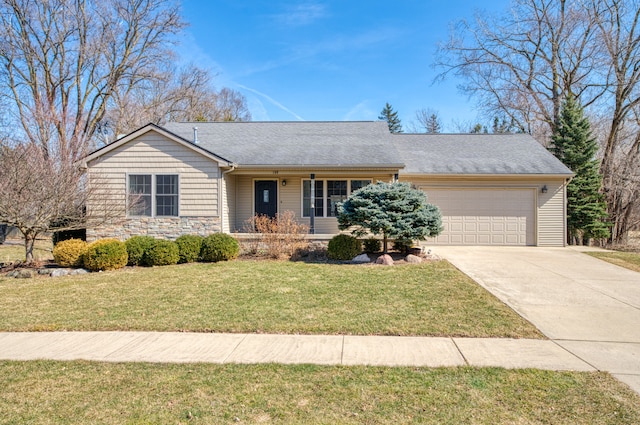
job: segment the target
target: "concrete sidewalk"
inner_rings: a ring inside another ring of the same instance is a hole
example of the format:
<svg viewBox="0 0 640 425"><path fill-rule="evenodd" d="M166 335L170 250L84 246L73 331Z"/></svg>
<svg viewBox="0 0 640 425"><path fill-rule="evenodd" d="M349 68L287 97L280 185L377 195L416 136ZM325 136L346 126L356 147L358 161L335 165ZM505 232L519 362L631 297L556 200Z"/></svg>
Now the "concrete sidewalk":
<svg viewBox="0 0 640 425"><path fill-rule="evenodd" d="M585 254L573 248L511 247L452 247L434 247L435 252L445 258L533 324L552 341L599 370L608 371L640 393L640 274L608 263Z"/></svg>
<svg viewBox="0 0 640 425"><path fill-rule="evenodd" d="M146 362L179 363L203 362L214 363L264 363L346 365L449 367L458 366L492 366L510 368L532 368L554 370L593 371L597 369L552 341L526 339L410 337L319 335L220 334L157 332L67 332L17 333L0 333L0 360L34 360L41 359L64 360L84 360L114 362Z"/></svg>

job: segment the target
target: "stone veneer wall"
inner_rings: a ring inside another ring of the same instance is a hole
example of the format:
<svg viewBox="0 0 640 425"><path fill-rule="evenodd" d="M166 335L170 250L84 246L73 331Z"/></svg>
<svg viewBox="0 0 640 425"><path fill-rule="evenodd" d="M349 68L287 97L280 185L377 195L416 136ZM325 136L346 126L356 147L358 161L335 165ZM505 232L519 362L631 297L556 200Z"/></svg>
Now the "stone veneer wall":
<svg viewBox="0 0 640 425"><path fill-rule="evenodd" d="M132 236L141 235L149 235L157 238L170 239L175 239L184 234L195 234L204 236L221 231L220 221L219 217L139 217L137 218L129 218L122 222L113 225L107 224L87 229L86 237L88 242L104 238L113 238L125 240Z"/></svg>

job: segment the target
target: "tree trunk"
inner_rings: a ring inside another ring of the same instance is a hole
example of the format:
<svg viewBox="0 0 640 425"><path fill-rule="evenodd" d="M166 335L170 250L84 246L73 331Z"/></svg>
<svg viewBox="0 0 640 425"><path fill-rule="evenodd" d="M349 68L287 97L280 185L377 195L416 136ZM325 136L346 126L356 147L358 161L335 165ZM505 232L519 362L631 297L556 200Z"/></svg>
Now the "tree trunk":
<svg viewBox="0 0 640 425"><path fill-rule="evenodd" d="M34 245L36 240L36 234L26 233L25 235L24 233L25 256L25 264L29 264L33 263L34 259L33 254Z"/></svg>
<svg viewBox="0 0 640 425"><path fill-rule="evenodd" d="M383 234L383 254L387 254L388 253L387 249L387 245L388 239L386 234L387 233Z"/></svg>

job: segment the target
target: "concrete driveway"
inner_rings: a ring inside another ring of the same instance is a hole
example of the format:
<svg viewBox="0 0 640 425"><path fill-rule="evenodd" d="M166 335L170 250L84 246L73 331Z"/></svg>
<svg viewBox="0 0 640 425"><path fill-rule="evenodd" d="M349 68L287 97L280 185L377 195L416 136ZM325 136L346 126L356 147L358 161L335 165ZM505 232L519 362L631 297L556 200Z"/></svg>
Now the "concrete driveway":
<svg viewBox="0 0 640 425"><path fill-rule="evenodd" d="M598 369L610 372L640 393L640 274L602 261L571 248L507 247L452 247L433 247L433 252L445 258L533 324L548 337L562 347Z"/></svg>

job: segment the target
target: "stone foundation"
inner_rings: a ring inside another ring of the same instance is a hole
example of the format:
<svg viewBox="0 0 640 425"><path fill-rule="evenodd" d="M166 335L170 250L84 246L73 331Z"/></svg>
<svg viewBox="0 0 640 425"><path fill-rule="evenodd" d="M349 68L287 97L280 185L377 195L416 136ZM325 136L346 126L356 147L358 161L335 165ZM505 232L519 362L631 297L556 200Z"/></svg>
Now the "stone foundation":
<svg viewBox="0 0 640 425"><path fill-rule="evenodd" d="M103 238L115 238L121 240L126 240L132 236L145 235L163 239L175 239L180 236L186 234L194 234L204 236L221 231L220 221L220 217L139 217L135 218L129 218L124 221L114 225L106 224L87 229L86 235L88 243Z"/></svg>

